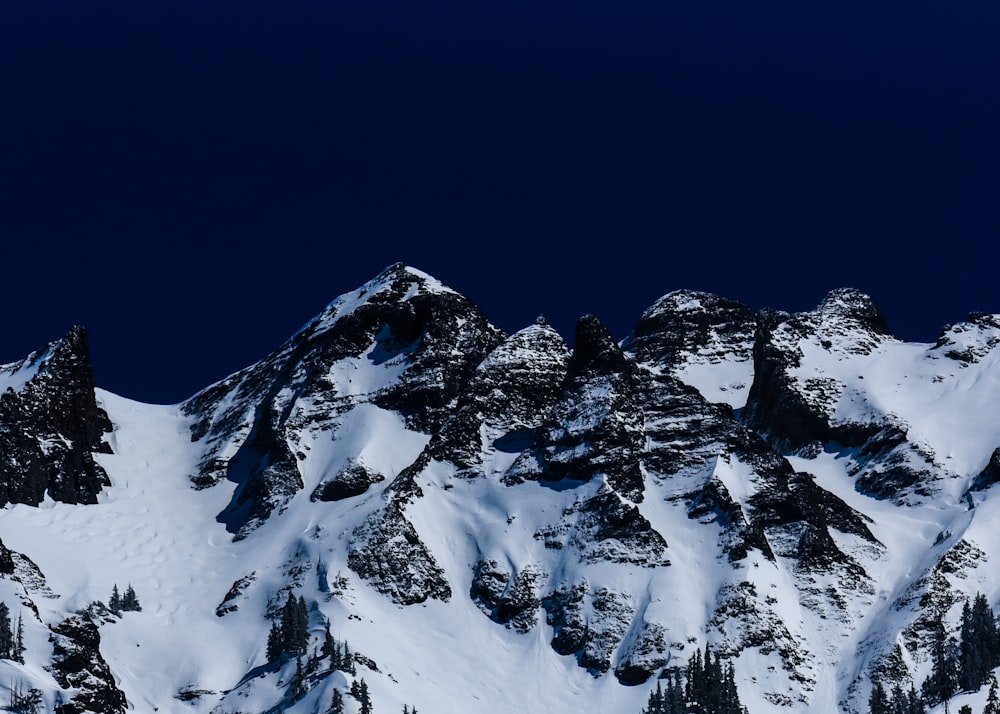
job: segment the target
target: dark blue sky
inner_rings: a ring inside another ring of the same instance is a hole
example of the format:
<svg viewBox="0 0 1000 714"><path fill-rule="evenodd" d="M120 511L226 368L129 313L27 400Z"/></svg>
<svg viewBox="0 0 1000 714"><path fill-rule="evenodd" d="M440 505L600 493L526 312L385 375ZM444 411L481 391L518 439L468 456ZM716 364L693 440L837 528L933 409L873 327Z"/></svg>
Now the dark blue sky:
<svg viewBox="0 0 1000 714"><path fill-rule="evenodd" d="M646 306L670 290L685 287L716 292L758 307L809 309L830 289L853 285L873 295L903 338L931 342L941 327L973 310L1000 312L996 283L1000 213L1000 6L993 2L736 2L448 0L326 0L322 2L50 2L39 0L0 9L0 225L4 319L0 362L14 361L79 322L89 327L99 385L145 401L174 402L266 354L329 302L398 260L417 266L470 296L500 327L513 332L542 312L568 338L578 315L593 311L623 338Z"/></svg>

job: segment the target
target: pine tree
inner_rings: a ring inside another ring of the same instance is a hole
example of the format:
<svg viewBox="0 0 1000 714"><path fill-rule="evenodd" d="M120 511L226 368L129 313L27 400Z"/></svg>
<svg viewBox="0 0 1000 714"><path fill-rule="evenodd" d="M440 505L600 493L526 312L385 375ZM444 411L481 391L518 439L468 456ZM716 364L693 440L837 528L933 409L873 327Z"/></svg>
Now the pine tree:
<svg viewBox="0 0 1000 714"><path fill-rule="evenodd" d="M916 691L915 687L911 684L908 696L908 710L907 714L925 714L925 708L922 700Z"/></svg>
<svg viewBox="0 0 1000 714"><path fill-rule="evenodd" d="M963 606L960 632L959 655L959 685L962 690L970 691L978 689L981 665L978 660L974 629L972 618L972 609L967 599Z"/></svg>
<svg viewBox="0 0 1000 714"><path fill-rule="evenodd" d="M924 714L926 712L923 701L913 685L911 685L907 698L907 714Z"/></svg>
<svg viewBox="0 0 1000 714"><path fill-rule="evenodd" d="M891 714L889 699L881 682L875 682L870 693L869 704L869 710L870 714Z"/></svg>
<svg viewBox="0 0 1000 714"><path fill-rule="evenodd" d="M343 697L339 689L335 688L333 692L330 714L345 714Z"/></svg>
<svg viewBox="0 0 1000 714"><path fill-rule="evenodd" d="M681 680L681 675L680 671L675 670L674 674L672 696L668 688L667 714L681 714L686 706L684 698L684 687Z"/></svg>
<svg viewBox="0 0 1000 714"><path fill-rule="evenodd" d="M304 652L308 649L309 639L309 624L308 609L304 597L300 595L296 605L295 615L296 617L296 632L298 636L297 644L299 651Z"/></svg>
<svg viewBox="0 0 1000 714"><path fill-rule="evenodd" d="M306 693L305 674L301 657L296 658L296 669L289 687L290 693L293 699L298 699Z"/></svg>
<svg viewBox="0 0 1000 714"><path fill-rule="evenodd" d="M0 602L0 658L9 659L13 653L15 641L14 640L14 634L11 628L10 613L8 606L4 603Z"/></svg>
<svg viewBox="0 0 1000 714"><path fill-rule="evenodd" d="M373 710L367 684L362 677L358 689L358 696L357 698L360 704L360 714L372 714Z"/></svg>
<svg viewBox="0 0 1000 714"><path fill-rule="evenodd" d="M325 624L324 637L320 652L321 656L326 657L332 657L337 646L335 641L331 633L329 620L327 620Z"/></svg>
<svg viewBox="0 0 1000 714"><path fill-rule="evenodd" d="M353 655L346 641L343 643L341 671L354 675L356 671L355 669Z"/></svg>
<svg viewBox="0 0 1000 714"><path fill-rule="evenodd" d="M901 685L897 683L893 687L890 697L890 710L891 714L908 714L908 700L906 695L902 689Z"/></svg>
<svg viewBox="0 0 1000 714"><path fill-rule="evenodd" d="M982 714L1000 714L1000 695L998 695L998 684L995 674L991 672L989 676L990 685L986 704Z"/></svg>
<svg viewBox="0 0 1000 714"><path fill-rule="evenodd" d="M664 696L659 681L657 684L656 690L650 693L647 706L643 711L643 714L664 714Z"/></svg>
<svg viewBox="0 0 1000 714"><path fill-rule="evenodd" d="M136 594L131 584L129 584L125 594L121 601L121 609L127 611L141 611L141 607Z"/></svg>
<svg viewBox="0 0 1000 714"><path fill-rule="evenodd" d="M120 595L116 584L114 584L108 607L111 612L116 615L120 615L122 608L122 599Z"/></svg>
<svg viewBox="0 0 1000 714"><path fill-rule="evenodd" d="M273 623L270 629L267 642L267 658L270 663L277 660L284 654L284 645L282 640L282 636L280 628L277 623Z"/></svg>
<svg viewBox="0 0 1000 714"><path fill-rule="evenodd" d="M24 663L24 659L23 655L25 650L24 639L24 631L22 619L20 615L18 615L15 637L12 652L12 659L19 663Z"/></svg>
<svg viewBox="0 0 1000 714"><path fill-rule="evenodd" d="M949 700L956 691L958 686L957 657L952 644L949 640L943 621L939 618L934 624L934 638L931 655L932 663L932 672L922 686L924 699L930 704L934 705Z"/></svg>
<svg viewBox="0 0 1000 714"><path fill-rule="evenodd" d="M961 706L959 710L958 714L973 714L971 706L966 704Z"/></svg>

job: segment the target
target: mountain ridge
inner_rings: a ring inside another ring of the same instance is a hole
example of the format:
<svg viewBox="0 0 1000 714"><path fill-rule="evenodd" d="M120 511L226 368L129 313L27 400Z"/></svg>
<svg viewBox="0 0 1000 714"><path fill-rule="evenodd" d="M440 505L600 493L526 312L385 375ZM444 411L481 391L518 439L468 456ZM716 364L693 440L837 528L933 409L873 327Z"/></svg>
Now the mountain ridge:
<svg viewBox="0 0 1000 714"><path fill-rule="evenodd" d="M10 501L0 527L13 567L0 578L0 597L22 602L29 633L26 664L0 660L0 670L37 688L48 711L109 711L329 711L333 694L365 678L379 710L410 705L447 712L467 709L489 693L491 711L639 711L657 680L707 644L734 663L739 694L750 711L865 711L871 681L919 686L930 669L929 623L941 622L954 633L963 600L982 590L995 605L1000 587L986 565L1000 543L988 528L1000 426L978 418L999 395L1000 317L980 314L946 328L933 346L900 342L871 298L853 289L832 291L812 313L754 312L736 301L693 291L669 292L642 314L633 333L618 343L595 316L581 317L572 351L543 318L510 336L499 330L467 299L420 270L395 263L374 279L336 299L269 356L175 405L142 405L94 387L82 330L20 363L0 368L0 386L29 407L0 413L0 431L28 435L42 456L31 474L67 463L68 477L106 473L90 501L56 485ZM329 624L355 652L353 674L306 650L307 674L296 675L295 656L269 660L266 635L289 593L307 602L309 640L317 649ZM143 612L111 614L99 601L130 579L145 602ZM47 379L41 356L71 345L64 378ZM73 633L86 657L66 658L45 641ZM83 678L56 677L57 661L88 659ZM516 694L499 685L511 672L533 684ZM69 407L52 406L61 394L83 395Z"/></svg>

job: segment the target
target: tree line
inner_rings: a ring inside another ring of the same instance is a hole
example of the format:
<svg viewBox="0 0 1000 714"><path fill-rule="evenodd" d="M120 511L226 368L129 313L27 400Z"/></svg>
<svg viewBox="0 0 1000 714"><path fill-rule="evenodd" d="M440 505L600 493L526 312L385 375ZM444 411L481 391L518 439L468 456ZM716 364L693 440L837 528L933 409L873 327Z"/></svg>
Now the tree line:
<svg viewBox="0 0 1000 714"><path fill-rule="evenodd" d="M732 663L724 661L721 655L712 653L710 646L706 644L704 655L698 650L690 657L683 678L679 668L665 676L666 688L658 681L656 690L650 694L649 701L642 714L686 714L690 711L696 711L702 714L746 714L746 710L740 702L735 682L735 673Z"/></svg>
<svg viewBox="0 0 1000 714"><path fill-rule="evenodd" d="M977 593L971 603L967 600L963 607L961 624L957 640L949 634L941 616L932 621L931 629L931 672L922 685L919 697L912 685L907 693L897 684L888 693L881 682L874 681L869 702L870 714L924 714L926 707L949 701L959 691L976 691L989 682L990 690L984 714L1000 714L1000 700L997 695L994 669L1000 665L1000 627L984 594ZM960 709L960 714L972 714L971 708L966 705Z"/></svg>

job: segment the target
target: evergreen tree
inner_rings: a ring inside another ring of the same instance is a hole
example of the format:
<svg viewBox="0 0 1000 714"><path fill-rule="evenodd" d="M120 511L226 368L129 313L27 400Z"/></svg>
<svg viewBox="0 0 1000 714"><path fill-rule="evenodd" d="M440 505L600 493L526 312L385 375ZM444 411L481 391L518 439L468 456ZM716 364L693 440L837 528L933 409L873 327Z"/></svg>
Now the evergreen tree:
<svg viewBox="0 0 1000 714"><path fill-rule="evenodd" d="M1000 663L1000 638L995 619L985 595L977 593L971 606L967 601L963 607L959 649L959 686L966 691L976 690L988 680L990 671Z"/></svg>
<svg viewBox="0 0 1000 714"><path fill-rule="evenodd" d="M360 704L360 714L372 714L373 710L367 684L362 677L358 689L358 696L357 698Z"/></svg>
<svg viewBox="0 0 1000 714"><path fill-rule="evenodd" d="M700 701L702 692L701 681L701 676L703 669L700 650L696 650L692 657L689 660L687 671L687 680L685 685L686 701L696 703Z"/></svg>
<svg viewBox="0 0 1000 714"><path fill-rule="evenodd" d="M333 657L337 645L331 633L329 620L327 620L325 624L324 637L320 652L321 656L326 657Z"/></svg>
<svg viewBox="0 0 1000 714"><path fill-rule="evenodd" d="M17 621L15 636L12 652L12 659L19 663L24 663L24 659L23 654L25 650L24 639L24 630L21 616L19 614Z"/></svg>
<svg viewBox="0 0 1000 714"><path fill-rule="evenodd" d="M296 669L289 687L289 691L293 699L297 699L301 697L306 693L305 674L301 657L296 658Z"/></svg>
<svg viewBox="0 0 1000 714"><path fill-rule="evenodd" d="M657 684L656 690L650 693L647 706L643 711L643 714L665 714L664 701L664 697L659 681Z"/></svg>
<svg viewBox="0 0 1000 714"><path fill-rule="evenodd" d="M890 710L891 714L908 714L908 701L907 696L898 683L893 686L890 696Z"/></svg>
<svg viewBox="0 0 1000 714"><path fill-rule="evenodd" d="M116 584L114 584L108 607L111 612L116 615L120 614L122 610L122 599L120 595Z"/></svg>
<svg viewBox="0 0 1000 714"><path fill-rule="evenodd" d="M908 695L908 710L907 714L925 714L925 708L922 700L916 691L916 690L912 683Z"/></svg>
<svg viewBox="0 0 1000 714"><path fill-rule="evenodd" d="M343 643L341 671L354 675L356 671L355 669L353 655L346 641Z"/></svg>
<svg viewBox="0 0 1000 714"><path fill-rule="evenodd" d="M268 635L267 654L269 661L274 661L285 655L292 655L299 656L307 653L309 644L308 611L303 597L296 598L290 592L280 614L280 621L272 625Z"/></svg>
<svg viewBox="0 0 1000 714"><path fill-rule="evenodd" d="M141 607L136 594L131 584L129 584L125 594L121 600L121 609L127 611L141 611Z"/></svg>
<svg viewBox="0 0 1000 714"><path fill-rule="evenodd" d="M991 672L989 676L990 685L986 704L982 714L1000 714L1000 695L998 695L998 686L996 676Z"/></svg>
<svg viewBox="0 0 1000 714"><path fill-rule="evenodd" d="M869 704L869 710L870 714L891 714L890 705L886 692L881 682L875 682L870 693Z"/></svg>
<svg viewBox="0 0 1000 714"><path fill-rule="evenodd" d="M4 603L0 602L0 658L10 659L14 648L14 634L11 628L10 613L8 606Z"/></svg>
<svg viewBox="0 0 1000 714"><path fill-rule="evenodd" d="M300 650L304 652L308 649L309 639L309 624L308 609L304 598L301 594L296 604L295 614L296 618L296 632L299 638L297 644Z"/></svg>
<svg viewBox="0 0 1000 714"><path fill-rule="evenodd" d="M345 714L343 697L339 689L335 688L333 692L330 714Z"/></svg>
<svg viewBox="0 0 1000 714"><path fill-rule="evenodd" d="M284 654L284 648L281 631L279 624L273 623L270 629L267 642L267 658L270 663L277 660Z"/></svg>
<svg viewBox="0 0 1000 714"><path fill-rule="evenodd" d="M681 680L681 672L675 669L673 680L672 694L668 688L667 714L682 714L686 706L684 698L684 687Z"/></svg>
<svg viewBox="0 0 1000 714"><path fill-rule="evenodd" d="M284 652L292 654L301 654L307 651L309 638L308 627L308 613L303 596L298 599L290 592L282 610L280 627Z"/></svg>
<svg viewBox="0 0 1000 714"><path fill-rule="evenodd" d="M972 709L970 705L968 704L960 706L958 714L973 714Z"/></svg>
<svg viewBox="0 0 1000 714"><path fill-rule="evenodd" d="M922 685L923 695L926 702L933 705L949 700L956 691L958 686L957 658L954 646L949 640L943 621L939 618L934 624L933 640L931 657L932 663L932 672Z"/></svg>
<svg viewBox="0 0 1000 714"><path fill-rule="evenodd" d="M687 681L685 682L680 668L675 668L671 674L665 674L666 686L658 682L655 690L651 692L642 714L685 714L696 711L700 714L747 714L740 701L735 681L735 669L731 662L725 662L721 656L712 652L707 646L703 654L699 649L690 658L684 671ZM692 695L701 698L693 700Z"/></svg>

